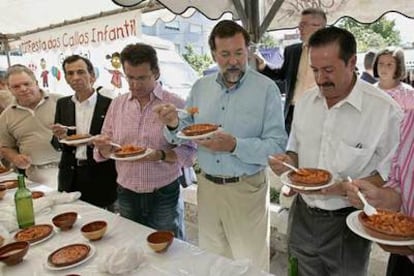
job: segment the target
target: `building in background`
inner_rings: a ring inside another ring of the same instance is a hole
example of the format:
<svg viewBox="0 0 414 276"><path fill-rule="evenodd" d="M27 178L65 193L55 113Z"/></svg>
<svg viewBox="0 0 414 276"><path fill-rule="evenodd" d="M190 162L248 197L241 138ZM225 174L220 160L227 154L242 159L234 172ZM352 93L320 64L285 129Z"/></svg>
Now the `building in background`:
<svg viewBox="0 0 414 276"><path fill-rule="evenodd" d="M204 54L210 54L210 50L208 44L208 36L217 21L210 20L200 13L196 11L191 17L186 18L179 16L175 17L175 19L169 22L165 22L160 19L152 26L145 25L145 22L142 22L141 29L144 34L156 36L173 42L178 53L182 55L182 54L186 53L185 47L191 44L196 53L201 55Z"/></svg>

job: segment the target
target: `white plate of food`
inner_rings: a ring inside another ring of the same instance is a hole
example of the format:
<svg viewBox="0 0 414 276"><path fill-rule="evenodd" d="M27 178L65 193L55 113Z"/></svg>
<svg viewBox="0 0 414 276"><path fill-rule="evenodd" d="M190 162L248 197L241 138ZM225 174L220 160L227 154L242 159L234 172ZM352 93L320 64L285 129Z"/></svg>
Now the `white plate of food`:
<svg viewBox="0 0 414 276"><path fill-rule="evenodd" d="M211 137L213 135L220 130L219 126L214 124L204 123L200 123L202 124L195 124L187 126L177 133L177 137L181 139L193 140L204 139Z"/></svg>
<svg viewBox="0 0 414 276"><path fill-rule="evenodd" d="M318 174L314 176L320 179L311 179L312 175L307 176L302 179L299 178L297 182L292 181L296 175L294 171L289 171L285 172L280 176L281 182L285 185L295 189L306 191L316 191L325 188L329 187L335 184L335 182L332 177L332 176L328 171L319 169L311 168L302 168L301 171L309 170L311 172L315 172ZM300 183L299 181L304 181Z"/></svg>
<svg viewBox="0 0 414 276"><path fill-rule="evenodd" d="M361 223L358 217L363 212L362 210L358 210L358 211L353 212L347 216L346 221L347 225L350 229L351 231L360 236L368 240L378 243L387 245L400 246L413 246L414 244L414 239L408 240L398 240L381 238L375 237L371 234L367 232L363 225Z"/></svg>
<svg viewBox="0 0 414 276"><path fill-rule="evenodd" d="M94 136L93 136L89 134L74 134L69 136L68 136L63 139L59 140L59 142L64 144L71 145L75 145L87 143L93 140Z"/></svg>
<svg viewBox="0 0 414 276"><path fill-rule="evenodd" d="M77 243L79 244L72 244L64 246L56 250L50 254L47 258L45 265L47 269L56 271L63 270L75 267L80 265L86 262L95 255L96 251L95 247L89 244Z"/></svg>
<svg viewBox="0 0 414 276"><path fill-rule="evenodd" d="M122 156L115 154L117 153L112 153L110 156L111 159L119 161L135 161L145 157L152 153L155 150L148 148L146 148L144 152L136 154L134 154L126 156Z"/></svg>
<svg viewBox="0 0 414 276"><path fill-rule="evenodd" d="M53 236L54 232L53 230L53 226L49 224L37 224L39 225L34 225L19 231L14 235L14 239L17 241L25 241L29 242L32 246L43 242L49 239Z"/></svg>

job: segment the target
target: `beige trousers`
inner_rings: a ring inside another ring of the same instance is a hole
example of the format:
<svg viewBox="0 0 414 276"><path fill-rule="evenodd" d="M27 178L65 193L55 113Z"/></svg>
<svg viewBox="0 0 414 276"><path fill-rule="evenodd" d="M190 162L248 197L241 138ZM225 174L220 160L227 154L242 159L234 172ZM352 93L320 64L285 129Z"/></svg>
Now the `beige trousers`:
<svg viewBox="0 0 414 276"><path fill-rule="evenodd" d="M204 249L234 259L250 259L254 265L266 271L269 270L269 184L264 171L249 177L243 177L240 182L221 185L215 183L208 180L201 174L198 180L198 212L199 234L199 246Z"/></svg>

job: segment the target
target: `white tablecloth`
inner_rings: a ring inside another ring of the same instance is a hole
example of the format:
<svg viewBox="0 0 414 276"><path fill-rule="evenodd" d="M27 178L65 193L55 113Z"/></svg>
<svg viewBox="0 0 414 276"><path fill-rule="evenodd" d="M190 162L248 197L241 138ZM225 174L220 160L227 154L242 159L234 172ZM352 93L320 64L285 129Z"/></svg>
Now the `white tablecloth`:
<svg viewBox="0 0 414 276"><path fill-rule="evenodd" d="M122 217L93 206L78 200L72 203L53 206L49 212L44 212L35 218L37 224L45 223L52 224L51 219L57 214L68 211L77 211L78 219L73 228L65 232L61 232L55 228L55 234L49 239L36 245L31 246L23 262L15 266L7 266L0 262L0 275L65 275L69 274L90 275L108 275L100 273L97 266L99 259L107 254L127 245L135 245L142 248L145 254L145 262L138 268L127 275L180 275L215 276L226 275L230 276L243 275L271 275L254 268L246 261L234 261L202 250L188 243L175 239L167 252L160 254L152 252L146 245L146 236L154 230L126 219ZM74 243L83 243L92 244L96 250L95 255L88 261L76 267L61 271L51 271L45 265L48 255L55 250L65 245ZM108 222L108 231L101 241L88 242L80 233L81 226L93 220L104 220ZM13 190L9 190L4 200L0 201L0 208L13 202ZM32 185L27 186L37 190L45 188L43 187L36 188Z"/></svg>

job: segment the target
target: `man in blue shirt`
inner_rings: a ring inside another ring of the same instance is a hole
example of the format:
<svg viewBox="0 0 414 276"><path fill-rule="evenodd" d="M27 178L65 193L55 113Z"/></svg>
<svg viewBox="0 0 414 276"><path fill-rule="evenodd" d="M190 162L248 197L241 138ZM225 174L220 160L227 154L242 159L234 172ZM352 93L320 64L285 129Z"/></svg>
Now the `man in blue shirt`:
<svg viewBox="0 0 414 276"><path fill-rule="evenodd" d="M177 138L177 133L185 126L196 123L212 123L220 126L220 130L206 139L195 140L198 145L198 161L202 172L199 178L198 197L199 245L205 249L235 259L249 258L256 266L269 270L269 190L268 179L264 171L267 163L267 157L271 154L284 151L287 139L285 130L279 90L274 82L248 67L248 47L250 40L248 33L239 24L225 19L217 24L210 35L209 42L212 54L220 69L218 73L209 75L198 80L194 85L187 101L187 107L198 107L198 113L190 116L178 116L175 106L169 104L157 106L154 110L166 125L165 136L173 143L179 143L183 140Z"/></svg>

